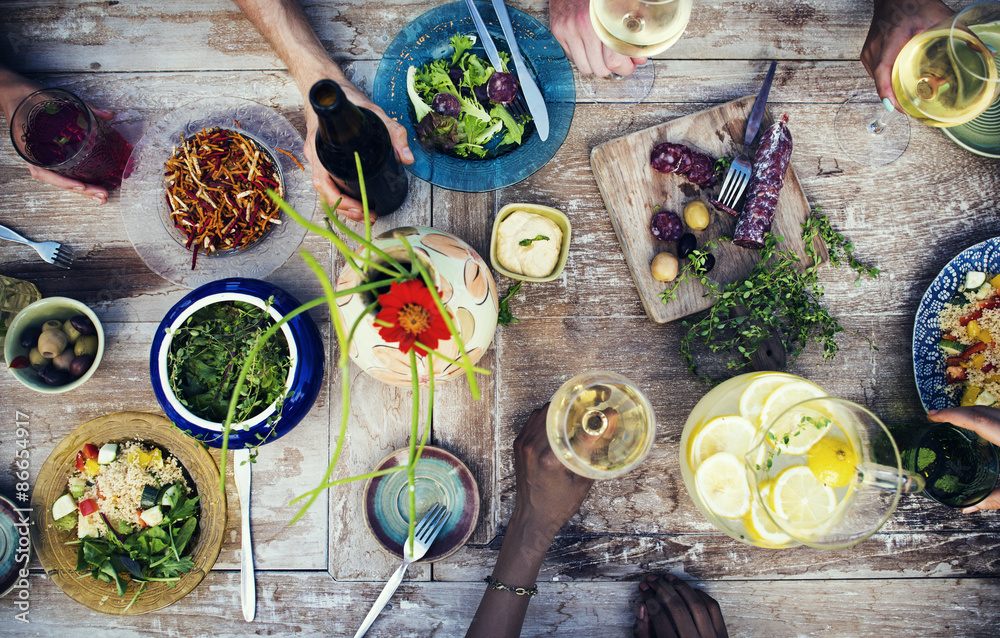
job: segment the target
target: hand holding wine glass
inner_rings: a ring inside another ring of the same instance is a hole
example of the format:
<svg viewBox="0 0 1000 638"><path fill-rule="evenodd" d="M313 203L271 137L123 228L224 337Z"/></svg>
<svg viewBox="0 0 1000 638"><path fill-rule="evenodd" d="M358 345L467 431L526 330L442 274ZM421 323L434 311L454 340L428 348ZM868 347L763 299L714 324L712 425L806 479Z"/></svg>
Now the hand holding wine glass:
<svg viewBox="0 0 1000 638"><path fill-rule="evenodd" d="M947 423L970 430L995 445L1000 446L1000 409L982 406L970 406L953 408L941 410L931 410L928 414L928 419L933 422L942 423ZM997 487L992 493L979 503L963 509L963 513L969 513L981 510L995 510L1000 509L1000 487Z"/></svg>
<svg viewBox="0 0 1000 638"><path fill-rule="evenodd" d="M900 108L892 90L892 69L898 55L909 40L919 33L955 14L941 0L875 0L874 12L871 26L860 56L861 61L870 75L875 81L877 91L880 98L888 98L895 107Z"/></svg>
<svg viewBox="0 0 1000 638"><path fill-rule="evenodd" d="M576 65L581 75L596 75L600 77L607 77L612 75L627 76L633 73L636 67L643 64L648 60L644 57L635 58L616 52L599 39L590 20L590 0L550 0L550 29L568 56Z"/></svg>

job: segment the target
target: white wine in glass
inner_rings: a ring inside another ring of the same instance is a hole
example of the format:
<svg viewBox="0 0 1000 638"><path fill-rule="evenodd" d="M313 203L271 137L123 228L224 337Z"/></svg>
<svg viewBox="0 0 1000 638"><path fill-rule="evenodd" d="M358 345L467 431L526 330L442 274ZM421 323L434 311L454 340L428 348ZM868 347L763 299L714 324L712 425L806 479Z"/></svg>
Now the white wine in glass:
<svg viewBox="0 0 1000 638"><path fill-rule="evenodd" d="M936 127L950 127L968 122L983 113L995 100L1000 89L995 48L991 51L987 45L993 38L1000 16L1000 2L985 2L972 5L955 16L917 35L906 44L895 61L892 74L893 91L903 111L921 123Z"/></svg>
<svg viewBox="0 0 1000 638"><path fill-rule="evenodd" d="M607 371L592 371L575 376L568 381L553 395L547 415L547 432L550 445L558 458L573 472L595 479L614 478L632 469L645 458L652 446L655 435L655 416L648 399L626 378Z"/></svg>
<svg viewBox="0 0 1000 638"><path fill-rule="evenodd" d="M590 7L592 25L599 38L608 46L621 54L632 57L648 57L658 54L670 47L681 37L690 19L692 0L591 0Z"/></svg>

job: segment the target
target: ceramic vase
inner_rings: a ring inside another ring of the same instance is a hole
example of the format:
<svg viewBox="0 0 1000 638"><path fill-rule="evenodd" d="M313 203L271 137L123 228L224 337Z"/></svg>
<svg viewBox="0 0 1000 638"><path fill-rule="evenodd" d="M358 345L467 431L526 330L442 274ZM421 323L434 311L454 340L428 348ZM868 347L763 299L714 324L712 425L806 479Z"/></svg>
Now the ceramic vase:
<svg viewBox="0 0 1000 638"><path fill-rule="evenodd" d="M405 237L416 255L428 269L461 337L471 361L477 363L491 343L496 329L499 301L495 281L485 262L470 245L450 233L429 227L416 226L393 229L374 238L373 244L404 265L411 261L400 237ZM367 374L390 385L407 388L412 385L409 355L401 352L398 343L388 343L380 336L374 321L378 308L361 319L350 346L349 356ZM352 326L357 319L376 298L374 293L355 293L337 299L337 305L346 326ZM436 358L433 363L436 383L446 381L465 374L461 367ZM359 286L363 281L361 275L348 265L342 269L335 288L339 291ZM454 337L439 343L437 350L453 360L459 359L458 347ZM427 357L417 356L420 384L426 386L429 380Z"/></svg>

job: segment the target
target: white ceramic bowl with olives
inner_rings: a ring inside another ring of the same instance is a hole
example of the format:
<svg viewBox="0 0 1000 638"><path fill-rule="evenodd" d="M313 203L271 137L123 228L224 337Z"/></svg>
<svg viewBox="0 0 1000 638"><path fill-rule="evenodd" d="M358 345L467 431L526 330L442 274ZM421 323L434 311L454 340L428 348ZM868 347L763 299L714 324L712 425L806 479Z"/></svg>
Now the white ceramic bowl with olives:
<svg viewBox="0 0 1000 638"><path fill-rule="evenodd" d="M66 392L80 386L90 378L99 366L104 351L105 339L102 324L94 312L81 302L66 297L48 297L31 304L17 314L10 325L4 347L6 366L11 374L24 385L39 392L52 394Z"/></svg>

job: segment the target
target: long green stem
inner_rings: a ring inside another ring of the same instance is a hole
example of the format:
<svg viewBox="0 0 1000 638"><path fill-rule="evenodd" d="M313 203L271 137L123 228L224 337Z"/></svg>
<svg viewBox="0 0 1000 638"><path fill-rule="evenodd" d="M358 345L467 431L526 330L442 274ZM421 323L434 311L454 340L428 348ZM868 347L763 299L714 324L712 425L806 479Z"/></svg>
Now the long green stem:
<svg viewBox="0 0 1000 638"><path fill-rule="evenodd" d="M413 395L411 422L411 432L409 444L409 460L407 466L407 475L409 506L408 543L411 559L415 554L414 540L416 517L415 484L415 473L417 458L416 443L418 436L420 410L419 409L420 384L417 366L417 358L416 351L411 348L409 354Z"/></svg>
<svg viewBox="0 0 1000 638"><path fill-rule="evenodd" d="M252 365L255 361L261 347L286 323L303 312L320 305L325 299L319 298L304 304L293 310L276 322L257 339L243 363L230 400L226 418L223 424L223 431L220 470L220 492L225 494L225 476L229 438L237 404L246 378Z"/></svg>
<svg viewBox="0 0 1000 638"><path fill-rule="evenodd" d="M349 342L336 304L332 285L319 264L311 254L303 250L301 254L304 260L320 281L325 293L339 347L338 367L341 375L341 421L334 453L324 475L321 484L328 483L337 464L343 448L350 411L349 399L350 395L350 381L348 371ZM291 520L289 524L294 524L302 517L319 495L319 491L310 496L308 501Z"/></svg>
<svg viewBox="0 0 1000 638"><path fill-rule="evenodd" d="M309 496L318 494L332 487L339 485L368 479L400 472L406 470L406 466L402 465L392 467L365 474L334 480L319 486L310 491L298 496L289 503L294 504Z"/></svg>

